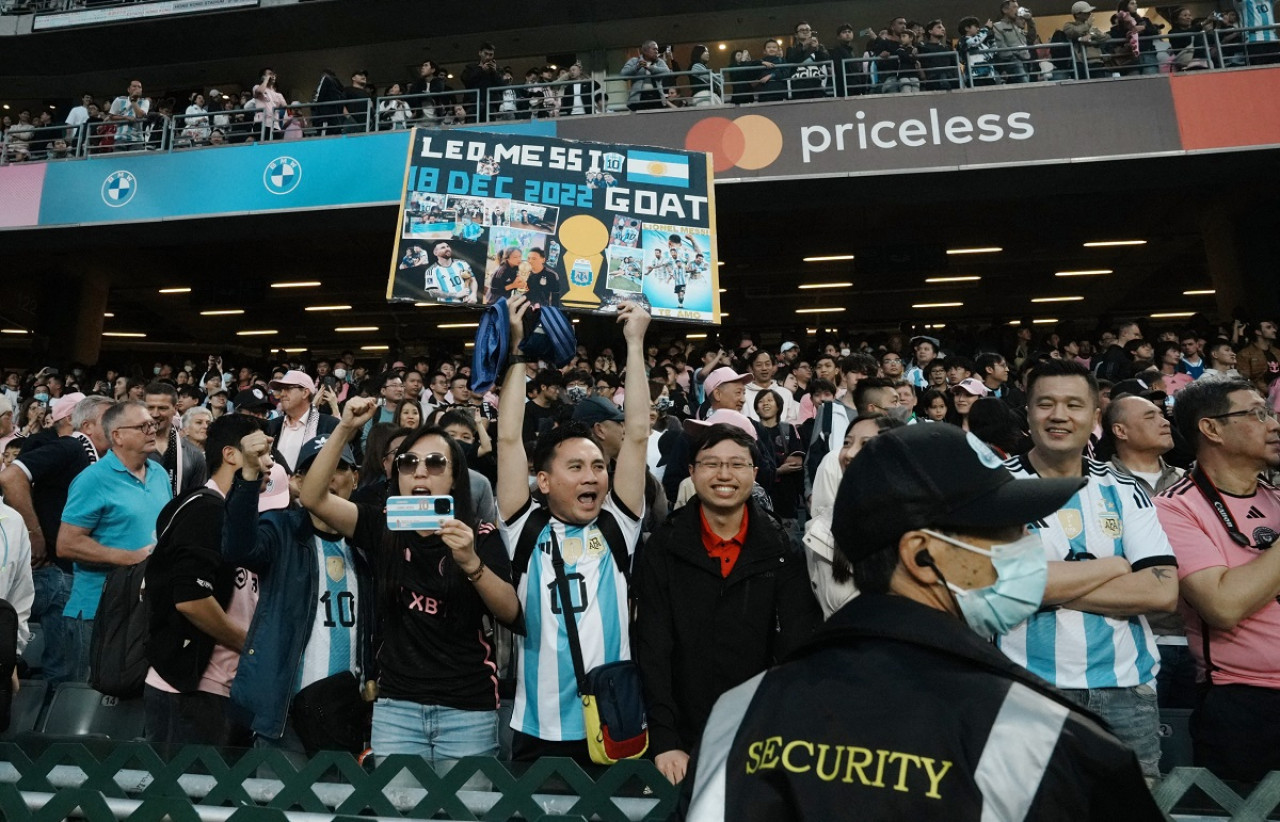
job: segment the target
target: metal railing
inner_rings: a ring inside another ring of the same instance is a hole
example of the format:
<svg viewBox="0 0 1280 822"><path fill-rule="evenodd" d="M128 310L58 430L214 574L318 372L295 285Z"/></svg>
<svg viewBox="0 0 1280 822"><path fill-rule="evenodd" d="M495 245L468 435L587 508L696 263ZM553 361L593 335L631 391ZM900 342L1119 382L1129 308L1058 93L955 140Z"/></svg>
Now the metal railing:
<svg viewBox="0 0 1280 822"><path fill-rule="evenodd" d="M486 90L468 89L299 104L276 109L273 118L255 118L262 109L246 108L190 114L150 114L145 118L37 128L31 140L6 138L0 146L0 164L53 159L93 157L120 151L173 151L250 142L356 134L418 126L449 127L487 121L514 121L578 115L605 115L637 110L744 104L919 91L943 91L1013 82L1048 82L1101 79L1132 74L1222 69L1280 63L1280 38L1280 25L1170 33L1142 38L1136 58L1125 40L1110 38L1095 44L1058 40L1035 45L991 48L961 54L955 51L916 53L920 69L901 70L896 59L867 55L836 61L773 64L774 77L759 83L770 71L757 63L707 71L674 71L651 78L610 75L497 87ZM652 94L632 95L635 82L652 82ZM67 152L51 154L52 142L60 136L67 141ZM585 94L568 96L564 91L578 83L585 84Z"/></svg>

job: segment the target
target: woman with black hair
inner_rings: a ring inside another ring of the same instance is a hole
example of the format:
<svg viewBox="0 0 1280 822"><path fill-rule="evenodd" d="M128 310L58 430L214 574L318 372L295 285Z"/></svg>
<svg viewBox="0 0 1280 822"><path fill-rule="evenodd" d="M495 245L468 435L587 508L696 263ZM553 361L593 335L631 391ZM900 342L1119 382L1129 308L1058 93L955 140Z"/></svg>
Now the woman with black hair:
<svg viewBox="0 0 1280 822"><path fill-rule="evenodd" d="M460 445L439 428L425 427L412 431L396 452L391 488L392 496L452 496L454 514L436 530L391 531L381 505L357 505L327 492L328 477L345 446L378 410L373 400L359 396L348 401L343 417L304 479L301 495L303 505L331 528L367 550L373 560L380 629L378 695L373 714L372 749L378 759L397 753L416 754L433 763L472 755L493 756L498 750L497 680L494 655L482 621L489 612L505 626L518 622L519 610L504 546L489 524L482 525L478 539L466 460Z"/></svg>

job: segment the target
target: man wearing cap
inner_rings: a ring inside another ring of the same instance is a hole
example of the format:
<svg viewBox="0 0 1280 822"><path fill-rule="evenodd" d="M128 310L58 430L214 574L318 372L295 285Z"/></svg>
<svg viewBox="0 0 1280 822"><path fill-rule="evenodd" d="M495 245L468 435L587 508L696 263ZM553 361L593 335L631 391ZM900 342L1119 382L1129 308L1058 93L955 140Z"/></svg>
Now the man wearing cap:
<svg viewBox="0 0 1280 822"><path fill-rule="evenodd" d="M915 353L913 364L906 372L905 379L918 389L928 388L925 372L931 362L937 358L940 347L940 343L937 338L924 335L911 337L910 341Z"/></svg>
<svg viewBox="0 0 1280 822"><path fill-rule="evenodd" d="M835 68L835 85L837 95L842 97L851 94L864 94L868 81L861 61L862 51L854 45L855 30L851 24L845 22L837 30L837 42L830 52Z"/></svg>
<svg viewBox="0 0 1280 822"><path fill-rule="evenodd" d="M697 496L657 528L642 551L635 574L637 619L634 631L635 653L644 682L651 752L660 771L674 784L683 780L691 752L719 695L780 661L821 623L821 613L810 589L804 565L794 553L788 532L752 500L759 449L754 438L739 427L722 423L709 426L699 439L690 468Z"/></svg>
<svg viewBox="0 0 1280 822"><path fill-rule="evenodd" d="M1177 425L1196 455L1196 468L1156 499L1156 510L1177 555L1182 614L1186 622L1190 650L1196 662L1201 698L1190 722L1195 765L1207 767L1223 779L1253 782L1280 768L1280 612L1280 550L1274 547L1280 528L1280 491L1257 476L1280 466L1280 424L1262 396L1247 380L1207 382L1199 379L1181 391L1174 412Z"/></svg>
<svg viewBox="0 0 1280 822"><path fill-rule="evenodd" d="M311 377L301 370L289 370L285 375L269 384L269 389L278 399L281 416L267 422L267 435L274 439L276 451L281 457L287 468L293 469L296 465L302 445L318 436L330 434L337 426L338 420L335 416L322 413L312 405L312 399L315 395L315 384Z"/></svg>
<svg viewBox="0 0 1280 822"><path fill-rule="evenodd" d="M62 614L72 587L72 562L56 555L61 519L72 481L86 468L98 460L111 444L101 425L102 414L114 401L102 396L90 396L77 403L70 418L72 432L39 449L22 453L0 477L0 486L5 502L20 514L31 541L33 572L36 594L32 609L32 620L41 623L45 641L41 670L53 688L71 677L73 661L67 623Z"/></svg>
<svg viewBox="0 0 1280 822"><path fill-rule="evenodd" d="M176 411L177 392L169 383L153 382L146 386L144 393L147 410L156 426L156 448L148 454L148 458L160 465L169 477L172 494L178 496L190 490L201 487L207 480L207 472L204 457L200 450L183 437L174 422L178 419Z"/></svg>
<svg viewBox="0 0 1280 822"><path fill-rule="evenodd" d="M1100 417L1097 380L1082 366L1069 360L1051 360L1036 365L1028 375L1030 437L1034 446L1026 455L1012 458L1006 464L1018 479L1050 477L1074 480L1084 486L1054 513L1027 521L1042 540L1049 567L1044 608L998 641L1006 655L1059 688L1067 697L1103 716L1122 741L1135 751L1147 778L1159 776L1158 708L1154 684L1159 665L1159 651L1144 613L1173 611L1178 593L1176 560L1148 494L1132 477L1122 476L1105 464L1081 456Z"/></svg>
<svg viewBox="0 0 1280 822"><path fill-rule="evenodd" d="M297 726L290 708L300 691L324 680L331 680L321 690L355 676L350 688L357 689L369 672L372 655L370 637L374 621L374 584L367 558L340 535L329 531L323 522L299 507L259 514L261 460L272 449L270 438L265 438L250 448L226 498L221 551L225 561L259 574L259 596L230 693L231 703L252 716L250 724L259 745L307 754L328 744L317 739L327 729ZM359 477L351 448L344 445L338 466L328 481L328 492L349 500ZM303 477L328 438L327 434L305 442L299 451L294 475Z"/></svg>
<svg viewBox="0 0 1280 822"><path fill-rule="evenodd" d="M231 404L237 414L252 416L265 420L272 407L266 391L256 386L237 392ZM215 392L211 397L216 396L218 392Z"/></svg>
<svg viewBox="0 0 1280 822"><path fill-rule="evenodd" d="M1087 65L1090 76L1098 76L1095 72L1101 71L1103 64L1102 48L1110 37L1092 24L1092 15L1096 8L1085 0L1078 0L1070 7L1073 20L1064 24L1061 30L1065 39L1072 43L1075 60L1080 64Z"/></svg>
<svg viewBox="0 0 1280 822"><path fill-rule="evenodd" d="M151 744L245 746L250 740L245 730L227 716L228 697L257 598L257 579L248 571L222 561L221 552L225 497L238 470L252 455L264 477L272 471L269 442L259 422L245 415L226 415L210 425L205 445L206 464L212 468L212 477L201 490L171 500L157 520L165 535L148 564L145 576L150 617L146 654L149 665L144 687L146 739Z"/></svg>
<svg viewBox="0 0 1280 822"><path fill-rule="evenodd" d="M854 458L841 483L831 528L836 548L851 565L860 595L844 606L787 663L752 678L721 697L710 715L678 817L699 820L838 819L856 807L860 818L929 820L1034 819L1162 820L1133 755L1089 714L995 650L988 641L1040 608L1047 567L1038 534L1022 524L1050 515L1082 485L1082 479L1015 480L991 449L950 425L901 427L870 440Z"/></svg>

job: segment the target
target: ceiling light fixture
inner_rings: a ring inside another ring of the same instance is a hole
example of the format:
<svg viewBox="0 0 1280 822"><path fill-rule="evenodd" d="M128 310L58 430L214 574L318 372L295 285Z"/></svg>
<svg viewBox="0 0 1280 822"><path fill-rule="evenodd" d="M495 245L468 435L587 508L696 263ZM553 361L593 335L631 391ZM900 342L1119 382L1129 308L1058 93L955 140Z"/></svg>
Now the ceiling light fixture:
<svg viewBox="0 0 1280 822"><path fill-rule="evenodd" d="M975 275L968 275L964 276L936 277L925 278L925 283L944 283L967 282L980 281L982 277Z"/></svg>
<svg viewBox="0 0 1280 822"><path fill-rule="evenodd" d="M810 308L796 309L795 313L802 314L810 314L833 313L843 312L847 309L843 307L830 307L826 308Z"/></svg>
<svg viewBox="0 0 1280 822"><path fill-rule="evenodd" d="M473 323L457 323L439 324L436 328L444 329L467 328L477 328L480 323L477 322Z"/></svg>
<svg viewBox="0 0 1280 822"><path fill-rule="evenodd" d="M810 263L819 262L844 261L856 259L854 254L846 254L844 255L811 256L802 258L802 261Z"/></svg>
<svg viewBox="0 0 1280 822"><path fill-rule="evenodd" d="M168 287L159 289L157 293L164 294L172 294L189 293L192 289L189 287Z"/></svg>
<svg viewBox="0 0 1280 822"><path fill-rule="evenodd" d="M270 287L279 289L290 288L317 287L321 285L321 281L289 281L272 283Z"/></svg>
<svg viewBox="0 0 1280 822"><path fill-rule="evenodd" d="M25 335L29 332L25 329L11 328L4 328L0 330L0 334L21 335Z"/></svg>
<svg viewBox="0 0 1280 822"><path fill-rule="evenodd" d="M943 308L963 307L964 303L962 302L937 302L935 303L923 303L913 304L911 308L920 309Z"/></svg>
<svg viewBox="0 0 1280 822"><path fill-rule="evenodd" d="M103 316L105 317L103 318L114 318L115 316L116 315L112 312L105 312Z"/></svg>
<svg viewBox="0 0 1280 822"><path fill-rule="evenodd" d="M307 351L310 349L303 347L297 347L293 348L287 348L279 349L285 353L302 353Z"/></svg>
<svg viewBox="0 0 1280 822"><path fill-rule="evenodd" d="M1078 296L1069 296L1047 297L1032 298L1031 303L1044 303L1067 302L1083 301L1085 297L1076 295Z"/></svg>
<svg viewBox="0 0 1280 822"><path fill-rule="evenodd" d="M686 339L704 339L708 336L706 333L690 333L686 335Z"/></svg>
<svg viewBox="0 0 1280 822"><path fill-rule="evenodd" d="M335 332L343 333L356 332L374 332L379 331L379 326L350 326L348 327L335 327Z"/></svg>
<svg viewBox="0 0 1280 822"><path fill-rule="evenodd" d="M243 330L235 332L237 336L261 336L274 335L278 333L278 330L272 329L259 329L257 330Z"/></svg>
<svg viewBox="0 0 1280 822"><path fill-rule="evenodd" d="M308 306L304 308L304 311L312 312L313 311L336 311L349 310L353 307L350 305L320 305L316 306Z"/></svg>
<svg viewBox="0 0 1280 822"><path fill-rule="evenodd" d="M988 247L979 247L963 248L947 249L946 254L951 255L975 254L988 253L998 253L1004 250L1002 247L994 246Z"/></svg>
<svg viewBox="0 0 1280 822"><path fill-rule="evenodd" d="M389 345L367 345L365 346L361 346L359 350L366 351L382 351L389 350Z"/></svg>
<svg viewBox="0 0 1280 822"><path fill-rule="evenodd" d="M854 283L847 281L839 282L815 283L802 284L797 287L801 290L823 289L838 288L846 288L851 287Z"/></svg>
<svg viewBox="0 0 1280 822"><path fill-rule="evenodd" d="M207 310L199 312L201 316L224 316L241 315L245 313L244 309L220 309L216 310Z"/></svg>
<svg viewBox="0 0 1280 822"><path fill-rule="evenodd" d="M1151 319L1161 319L1184 318L1194 316L1195 312L1186 311L1184 312L1169 312L1153 313L1149 315Z"/></svg>
<svg viewBox="0 0 1280 822"><path fill-rule="evenodd" d="M1083 243L1083 247L1091 248L1133 246L1146 245L1148 240L1112 240L1110 241L1092 241Z"/></svg>
<svg viewBox="0 0 1280 822"><path fill-rule="evenodd" d="M103 332L102 336L107 337L132 338L145 338L146 334L142 332Z"/></svg>
<svg viewBox="0 0 1280 822"><path fill-rule="evenodd" d="M1076 270L1055 272L1055 276L1060 277L1091 276L1096 275L1108 275L1113 273L1113 269L1093 269L1089 270Z"/></svg>
<svg viewBox="0 0 1280 822"><path fill-rule="evenodd" d="M1207 296L1216 294L1216 289L1200 289L1198 290L1189 290L1182 292L1184 296Z"/></svg>

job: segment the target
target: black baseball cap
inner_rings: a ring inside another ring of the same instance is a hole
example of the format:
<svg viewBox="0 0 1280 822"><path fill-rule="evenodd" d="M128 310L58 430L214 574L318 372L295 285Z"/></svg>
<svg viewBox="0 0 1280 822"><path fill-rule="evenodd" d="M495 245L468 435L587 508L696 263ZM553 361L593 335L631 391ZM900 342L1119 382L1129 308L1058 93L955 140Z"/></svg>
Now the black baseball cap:
<svg viewBox="0 0 1280 822"><path fill-rule="evenodd" d="M606 398L595 396L589 396L578 403L574 406L572 416L574 420L590 426L599 422L612 421L621 423L625 421L625 416L622 410L615 404Z"/></svg>
<svg viewBox="0 0 1280 822"><path fill-rule="evenodd" d="M234 397L232 402L237 409L252 410L263 410L272 408L271 403L264 389L256 387L239 391Z"/></svg>
<svg viewBox="0 0 1280 822"><path fill-rule="evenodd" d="M312 438L302 445L294 468L295 472L301 471L305 472L328 440L329 435L323 435ZM359 467L350 444L346 444L343 448L339 462L344 463L353 469Z"/></svg>
<svg viewBox="0 0 1280 822"><path fill-rule="evenodd" d="M849 465L841 481L834 506L831 530L838 548L852 563L894 544L907 531L923 528L963 530L967 528L987 529L1028 524L1060 509L1086 482L1086 478L1016 479L994 452L976 436L946 423L922 423L888 431L867 442Z"/></svg>

